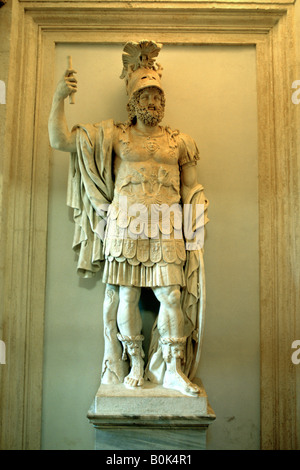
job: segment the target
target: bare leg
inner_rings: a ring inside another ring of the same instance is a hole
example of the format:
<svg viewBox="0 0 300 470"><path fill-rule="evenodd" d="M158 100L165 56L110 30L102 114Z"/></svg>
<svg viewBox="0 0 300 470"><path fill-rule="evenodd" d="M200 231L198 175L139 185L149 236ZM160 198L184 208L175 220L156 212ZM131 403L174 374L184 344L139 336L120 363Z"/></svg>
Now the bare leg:
<svg viewBox="0 0 300 470"><path fill-rule="evenodd" d="M141 288L132 286L133 287L121 286L119 288L119 305L117 315L117 321L119 330L122 335L130 336L132 335L136 336L141 334L142 325L142 321L140 312L138 306L138 304L141 292Z"/></svg>
<svg viewBox="0 0 300 470"><path fill-rule="evenodd" d="M119 301L119 288L120 287L108 284L106 286L103 308L104 338L104 355L102 371L102 377L101 382L105 384L123 383L124 378L128 372L127 364L121 360L122 352L122 348L117 337L117 313Z"/></svg>
<svg viewBox="0 0 300 470"><path fill-rule="evenodd" d="M184 319L180 304L180 300L181 294L179 286L169 286L165 287L157 287L153 288L153 291L160 303L160 307L158 319L158 329L161 337L170 336L174 336L179 337L183 336Z"/></svg>
<svg viewBox="0 0 300 470"><path fill-rule="evenodd" d="M129 356L131 368L129 375L126 376L123 383L128 387L132 388L143 385L144 381L143 377L144 373L144 353L142 347L143 336L141 335L142 321L138 306L141 290L140 288L134 287L120 286L119 295L119 305L117 317L118 326L120 333L118 336L123 345L123 358L126 359L127 355Z"/></svg>
<svg viewBox="0 0 300 470"><path fill-rule="evenodd" d="M180 286L171 286L167 287L157 287L153 289L156 296L161 303L158 320L158 329L161 337L160 341L166 366L163 387L177 390L184 394L197 397L200 391L199 387L191 382L184 374L181 369L183 361L185 360L184 353L186 339L183 335L184 323L184 318L180 303Z"/></svg>

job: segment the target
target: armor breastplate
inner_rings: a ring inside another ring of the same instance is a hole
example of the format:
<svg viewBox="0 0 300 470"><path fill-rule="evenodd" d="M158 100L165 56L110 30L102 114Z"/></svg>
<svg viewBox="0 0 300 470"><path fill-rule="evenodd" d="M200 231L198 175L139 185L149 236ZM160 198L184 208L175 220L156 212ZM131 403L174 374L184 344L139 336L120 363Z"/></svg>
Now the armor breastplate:
<svg viewBox="0 0 300 470"><path fill-rule="evenodd" d="M165 130L161 127L159 135L152 137L146 137L128 129L121 136L119 150L119 158L118 167L115 171L116 180L115 183L115 203L121 195L127 197L129 205L131 202L144 204L148 206L151 204L166 204L171 205L180 201L180 178L178 162L178 150L176 145L168 136Z"/></svg>
<svg viewBox="0 0 300 470"><path fill-rule="evenodd" d="M151 159L145 162L132 162L122 160L117 176L115 184L114 204L118 203L120 196L126 196L128 199L128 204L135 203L143 204L148 207L152 204L166 204L171 205L180 201L180 193L179 170L178 165L167 165Z"/></svg>
<svg viewBox="0 0 300 470"><path fill-rule="evenodd" d="M119 153L115 170L115 183L114 198L108 212L108 222L104 246L105 255L109 259L115 258L120 261L126 259L131 265L137 265L141 263L148 267L154 264L182 263L185 259L185 249L182 234L182 213L180 205L180 174L178 162L178 150L176 144L171 143L164 128L162 134L156 138L145 138L145 136L130 138L127 129L120 140Z"/></svg>

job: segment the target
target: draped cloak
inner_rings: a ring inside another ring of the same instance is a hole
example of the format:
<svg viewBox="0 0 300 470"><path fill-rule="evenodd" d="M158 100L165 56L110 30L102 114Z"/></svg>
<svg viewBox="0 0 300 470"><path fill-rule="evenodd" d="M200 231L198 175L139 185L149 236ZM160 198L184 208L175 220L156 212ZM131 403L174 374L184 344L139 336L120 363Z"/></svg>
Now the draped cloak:
<svg viewBox="0 0 300 470"><path fill-rule="evenodd" d="M69 171L67 203L73 210L74 226L73 250L78 254L77 272L82 277L91 277L100 270L105 260L103 245L108 210L114 196L113 157L113 136L115 124L112 119L96 124L76 125L76 144L77 152L71 153ZM186 284L182 287L181 304L185 319L185 335L187 339L183 372L192 380L195 375L199 362L202 342L205 313L205 280L203 258L203 247L192 251L187 251L184 273ZM148 363L145 370L145 377L156 383L162 383L165 367L159 342L159 334L156 321L153 326L148 357ZM193 188L185 202L193 207L203 203L204 211L203 216L193 218L193 232L205 225L208 220L207 215L208 202L205 196L201 184ZM119 381L124 381L120 369L116 364L120 364L121 358L117 357L112 358L104 352L102 376L109 370ZM104 341L118 342L116 335L111 335ZM191 146L189 139L186 144L188 151ZM119 347L115 349L112 344L114 351L120 351ZM117 330L115 317L115 331ZM106 352L112 348L105 348Z"/></svg>

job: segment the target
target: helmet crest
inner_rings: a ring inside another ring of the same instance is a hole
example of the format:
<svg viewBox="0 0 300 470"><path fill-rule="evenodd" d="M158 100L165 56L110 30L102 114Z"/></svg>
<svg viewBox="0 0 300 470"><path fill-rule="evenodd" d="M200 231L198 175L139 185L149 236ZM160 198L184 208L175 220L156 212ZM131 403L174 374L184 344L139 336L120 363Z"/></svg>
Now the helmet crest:
<svg viewBox="0 0 300 470"><path fill-rule="evenodd" d="M128 96L130 97L137 91L144 88L154 86L162 90L161 81L161 71L162 69L160 65L155 63L155 60L159 53L163 45L153 42L155 41L143 40L139 42L127 42L123 49L124 53L122 55L123 69L120 77L121 79L125 78L126 87Z"/></svg>

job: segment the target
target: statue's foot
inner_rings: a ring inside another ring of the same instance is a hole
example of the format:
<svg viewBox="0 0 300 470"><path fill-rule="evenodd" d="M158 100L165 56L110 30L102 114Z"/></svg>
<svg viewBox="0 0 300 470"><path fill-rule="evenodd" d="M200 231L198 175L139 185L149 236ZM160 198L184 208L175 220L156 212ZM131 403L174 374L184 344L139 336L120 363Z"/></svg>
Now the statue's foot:
<svg viewBox="0 0 300 470"><path fill-rule="evenodd" d="M124 379L124 384L127 388L131 388L142 387L144 383L144 381L143 377L137 377L130 374Z"/></svg>
<svg viewBox="0 0 300 470"><path fill-rule="evenodd" d="M200 387L193 383L180 371L170 371L166 370L163 383L164 388L177 390L183 394L190 396L195 397L199 396L201 391Z"/></svg>
<svg viewBox="0 0 300 470"><path fill-rule="evenodd" d="M143 335L128 336L122 335L119 332L117 336L123 345L123 354L122 359L126 360L128 355L130 359L131 369L129 375L126 376L124 380L124 385L128 388L132 388L141 387L144 383L144 362L143 358L144 356L144 352L142 348Z"/></svg>
<svg viewBox="0 0 300 470"><path fill-rule="evenodd" d="M161 337L160 341L163 357L166 364L166 369L163 382L165 388L177 390L183 394L194 397L200 396L201 391L200 387L192 383L182 371L181 367L184 362L185 353L184 350L186 342L186 336L182 337Z"/></svg>
<svg viewBox="0 0 300 470"><path fill-rule="evenodd" d="M133 356L132 359L131 371L130 371L129 375L126 376L124 380L124 385L129 388L131 388L142 387L144 383L144 377L143 379L144 371L144 362L141 357L137 356Z"/></svg>

